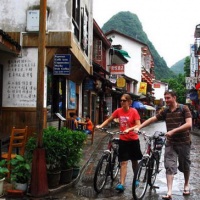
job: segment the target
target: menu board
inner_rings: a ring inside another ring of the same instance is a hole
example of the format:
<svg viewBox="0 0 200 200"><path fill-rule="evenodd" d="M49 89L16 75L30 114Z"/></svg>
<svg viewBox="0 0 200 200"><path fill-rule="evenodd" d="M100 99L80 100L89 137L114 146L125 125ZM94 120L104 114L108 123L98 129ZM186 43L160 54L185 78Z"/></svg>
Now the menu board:
<svg viewBox="0 0 200 200"><path fill-rule="evenodd" d="M32 48L27 50L22 51L22 57L20 58L13 57L9 59L9 57L4 64L3 69L3 101L2 103L3 107L36 107L37 82L37 75L38 55L38 51L36 48Z"/></svg>

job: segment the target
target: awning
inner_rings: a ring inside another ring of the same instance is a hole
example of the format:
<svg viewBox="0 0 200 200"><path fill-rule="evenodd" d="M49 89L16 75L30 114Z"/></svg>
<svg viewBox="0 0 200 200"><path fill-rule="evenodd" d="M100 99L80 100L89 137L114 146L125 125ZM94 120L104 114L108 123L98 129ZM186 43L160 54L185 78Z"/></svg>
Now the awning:
<svg viewBox="0 0 200 200"><path fill-rule="evenodd" d="M120 53L125 57L131 58L128 53L127 51L121 50L114 48L114 51L116 51Z"/></svg>
<svg viewBox="0 0 200 200"><path fill-rule="evenodd" d="M145 109L148 110L154 111L157 110L153 107L148 105L144 105Z"/></svg>
<svg viewBox="0 0 200 200"><path fill-rule="evenodd" d="M128 52L127 54L123 51L122 53L122 50L114 49L116 48L111 48L109 53L112 55L112 63L117 64L124 64L128 63L128 61L125 55L128 55Z"/></svg>
<svg viewBox="0 0 200 200"><path fill-rule="evenodd" d="M132 105L132 107L133 107L137 109L145 109L145 106L139 101L134 101Z"/></svg>

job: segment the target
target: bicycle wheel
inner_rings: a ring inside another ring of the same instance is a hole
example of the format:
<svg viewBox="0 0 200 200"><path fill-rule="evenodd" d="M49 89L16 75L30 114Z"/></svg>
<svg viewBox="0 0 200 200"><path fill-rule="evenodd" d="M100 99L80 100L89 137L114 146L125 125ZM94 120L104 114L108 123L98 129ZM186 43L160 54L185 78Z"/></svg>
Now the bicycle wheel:
<svg viewBox="0 0 200 200"><path fill-rule="evenodd" d="M153 156L150 158L149 164L150 168L149 166L149 183L151 187L154 185L158 172L158 164L159 160L158 162Z"/></svg>
<svg viewBox="0 0 200 200"><path fill-rule="evenodd" d="M109 160L110 155L103 155L99 161L96 168L94 176L94 190L98 193L100 193L104 187L106 183L108 175L109 169Z"/></svg>
<svg viewBox="0 0 200 200"><path fill-rule="evenodd" d="M111 167L111 178L113 182L117 176L119 172L120 166L120 164L118 160L118 155L116 151L117 150L114 150L112 158Z"/></svg>
<svg viewBox="0 0 200 200"><path fill-rule="evenodd" d="M132 185L132 194L134 199L136 200L140 200L144 197L148 184L148 171L149 173L148 166L148 161L143 159L139 163L138 170L135 172Z"/></svg>

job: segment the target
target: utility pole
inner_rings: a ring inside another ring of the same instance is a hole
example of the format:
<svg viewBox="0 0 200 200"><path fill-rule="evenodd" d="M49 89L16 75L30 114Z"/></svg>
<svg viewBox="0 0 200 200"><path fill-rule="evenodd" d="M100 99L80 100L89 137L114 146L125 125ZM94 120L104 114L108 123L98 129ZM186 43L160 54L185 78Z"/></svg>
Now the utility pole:
<svg viewBox="0 0 200 200"><path fill-rule="evenodd" d="M39 29L38 50L38 62L37 83L37 92L36 113L36 128L38 139L37 147L34 151L33 157L32 168L31 180L30 191L31 195L37 197L46 195L50 192L48 190L47 177L46 166L45 151L42 147L43 145L42 138L43 134L44 122L44 73L46 58L46 16L47 4L47 0L40 0L40 8Z"/></svg>

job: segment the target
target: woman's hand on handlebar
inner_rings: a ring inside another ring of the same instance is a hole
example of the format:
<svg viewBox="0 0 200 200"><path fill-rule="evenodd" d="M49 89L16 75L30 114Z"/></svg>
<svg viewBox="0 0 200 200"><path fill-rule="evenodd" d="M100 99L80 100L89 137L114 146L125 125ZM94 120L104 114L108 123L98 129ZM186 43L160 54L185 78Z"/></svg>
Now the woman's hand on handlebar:
<svg viewBox="0 0 200 200"><path fill-rule="evenodd" d="M97 130L98 129L102 128L101 125L96 125Z"/></svg>
<svg viewBox="0 0 200 200"><path fill-rule="evenodd" d="M123 134L126 134L130 132L130 131L129 127L127 130L126 128L123 132Z"/></svg>
<svg viewBox="0 0 200 200"><path fill-rule="evenodd" d="M134 126L134 130L133 128L134 132L138 133L139 129L140 131L139 125Z"/></svg>

